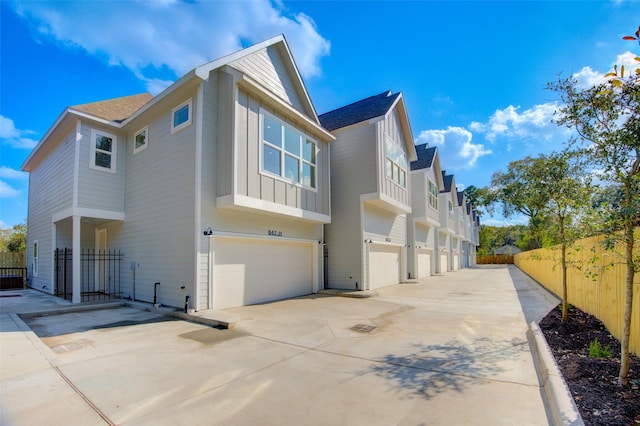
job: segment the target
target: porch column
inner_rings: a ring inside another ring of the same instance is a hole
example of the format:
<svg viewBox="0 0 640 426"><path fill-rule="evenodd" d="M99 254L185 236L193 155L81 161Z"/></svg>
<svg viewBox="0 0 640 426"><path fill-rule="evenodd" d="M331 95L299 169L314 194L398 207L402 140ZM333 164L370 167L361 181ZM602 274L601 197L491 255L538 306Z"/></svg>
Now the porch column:
<svg viewBox="0 0 640 426"><path fill-rule="evenodd" d="M72 228L72 281L73 285L72 292L72 303L81 303L81 234L81 216L74 215L72 218L73 223Z"/></svg>

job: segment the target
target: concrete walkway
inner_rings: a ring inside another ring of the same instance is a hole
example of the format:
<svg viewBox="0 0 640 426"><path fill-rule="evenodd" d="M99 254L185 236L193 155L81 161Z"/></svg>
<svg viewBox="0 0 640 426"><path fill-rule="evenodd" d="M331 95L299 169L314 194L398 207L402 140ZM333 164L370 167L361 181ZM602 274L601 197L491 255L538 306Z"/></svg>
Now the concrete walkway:
<svg viewBox="0 0 640 426"><path fill-rule="evenodd" d="M2 292L2 296L14 293L21 297L0 297L1 356L0 423L4 425L52 424L185 425L235 424L380 425L545 425L550 423L526 333L530 322L539 320L559 302L513 266L496 266L467 269L409 284L396 285L377 290L379 296L363 299L318 295L197 315L224 318L232 327L225 331L126 306L100 310L69 312L58 315L16 315L31 311L71 307L66 302L35 292Z"/></svg>

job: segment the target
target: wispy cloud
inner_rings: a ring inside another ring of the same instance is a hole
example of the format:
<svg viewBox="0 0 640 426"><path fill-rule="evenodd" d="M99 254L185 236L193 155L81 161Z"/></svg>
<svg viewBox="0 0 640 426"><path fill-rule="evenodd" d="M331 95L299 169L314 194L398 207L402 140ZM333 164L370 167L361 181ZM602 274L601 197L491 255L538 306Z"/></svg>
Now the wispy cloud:
<svg viewBox="0 0 640 426"><path fill-rule="evenodd" d="M0 144L19 149L25 149L29 150L34 148L38 142L31 137L35 135L35 132L30 130L22 130L16 128L13 120L0 114Z"/></svg>
<svg viewBox="0 0 640 426"><path fill-rule="evenodd" d="M605 74L595 70L588 66L586 66L572 76L577 80L579 89L586 89L606 81ZM614 65L618 67L618 72L621 72L623 65L625 70L625 76L635 73L635 69L639 68L639 62L635 60L636 54L629 51L619 54L611 65L611 68L606 72L612 72L614 69Z"/></svg>
<svg viewBox="0 0 640 426"><path fill-rule="evenodd" d="M431 146L437 146L441 159L442 164L446 164L447 169L454 169L469 168L474 166L478 158L485 155L491 154L491 150L485 149L482 144L476 144L472 143L472 133L464 128L450 126L446 129L442 130L423 130L415 140L415 144L419 145L427 143Z"/></svg>
<svg viewBox="0 0 640 426"><path fill-rule="evenodd" d="M28 173L24 172L7 167L1 165L0 170L0 179L21 180L23 181L28 179Z"/></svg>
<svg viewBox="0 0 640 426"><path fill-rule="evenodd" d="M491 115L487 123L473 122L469 125L472 131L485 134L486 139L493 142L499 137L510 139L539 139L550 140L556 136L566 131L557 126L553 121L554 112L558 109L559 105L554 102L536 105L523 111L520 106L516 106L510 105L502 110L497 110Z"/></svg>
<svg viewBox="0 0 640 426"><path fill-rule="evenodd" d="M27 20L34 31L42 37L51 39L66 49L81 48L115 66L121 65L130 69L147 84L148 90L154 94L166 87L175 79L197 66L278 34L285 34L290 45L301 73L306 78L321 74L320 59L330 52L330 42L320 35L313 20L305 14L288 15L275 3L265 0L228 2L216 1L192 2L166 0L153 2L141 1L119 2L20 2L15 7L18 14Z"/></svg>
<svg viewBox="0 0 640 426"><path fill-rule="evenodd" d="M1 199L8 198L12 198L17 197L21 194L20 190L16 189L7 183L2 180L0 180L0 197Z"/></svg>

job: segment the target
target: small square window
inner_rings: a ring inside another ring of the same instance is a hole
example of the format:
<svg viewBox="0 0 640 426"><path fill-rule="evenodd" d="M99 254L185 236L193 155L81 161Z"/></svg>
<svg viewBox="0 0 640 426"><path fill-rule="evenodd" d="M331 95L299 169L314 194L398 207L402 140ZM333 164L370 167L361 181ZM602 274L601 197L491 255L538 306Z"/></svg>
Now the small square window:
<svg viewBox="0 0 640 426"><path fill-rule="evenodd" d="M178 131L190 125L192 120L192 102L191 97L189 100L181 104L172 110L172 127L171 132L173 133Z"/></svg>
<svg viewBox="0 0 640 426"><path fill-rule="evenodd" d="M137 132L134 137L134 154L145 149L148 145L148 126L146 126Z"/></svg>

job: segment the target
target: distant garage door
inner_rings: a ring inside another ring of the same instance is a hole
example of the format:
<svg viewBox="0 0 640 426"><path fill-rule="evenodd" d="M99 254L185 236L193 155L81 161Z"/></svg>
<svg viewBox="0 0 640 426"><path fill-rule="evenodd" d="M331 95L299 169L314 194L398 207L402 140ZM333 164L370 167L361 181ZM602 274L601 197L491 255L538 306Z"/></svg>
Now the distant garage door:
<svg viewBox="0 0 640 426"><path fill-rule="evenodd" d="M213 286L214 308L220 309L253 304L309 294L313 292L313 253L312 244L294 242L217 237L214 244L214 277Z"/></svg>
<svg viewBox="0 0 640 426"><path fill-rule="evenodd" d="M401 254L400 247L387 245L371 244L369 253L370 289L380 288L381 287L400 283L400 264Z"/></svg>
<svg viewBox="0 0 640 426"><path fill-rule="evenodd" d="M431 275L431 255L430 251L422 249L418 249L418 278L427 277Z"/></svg>

